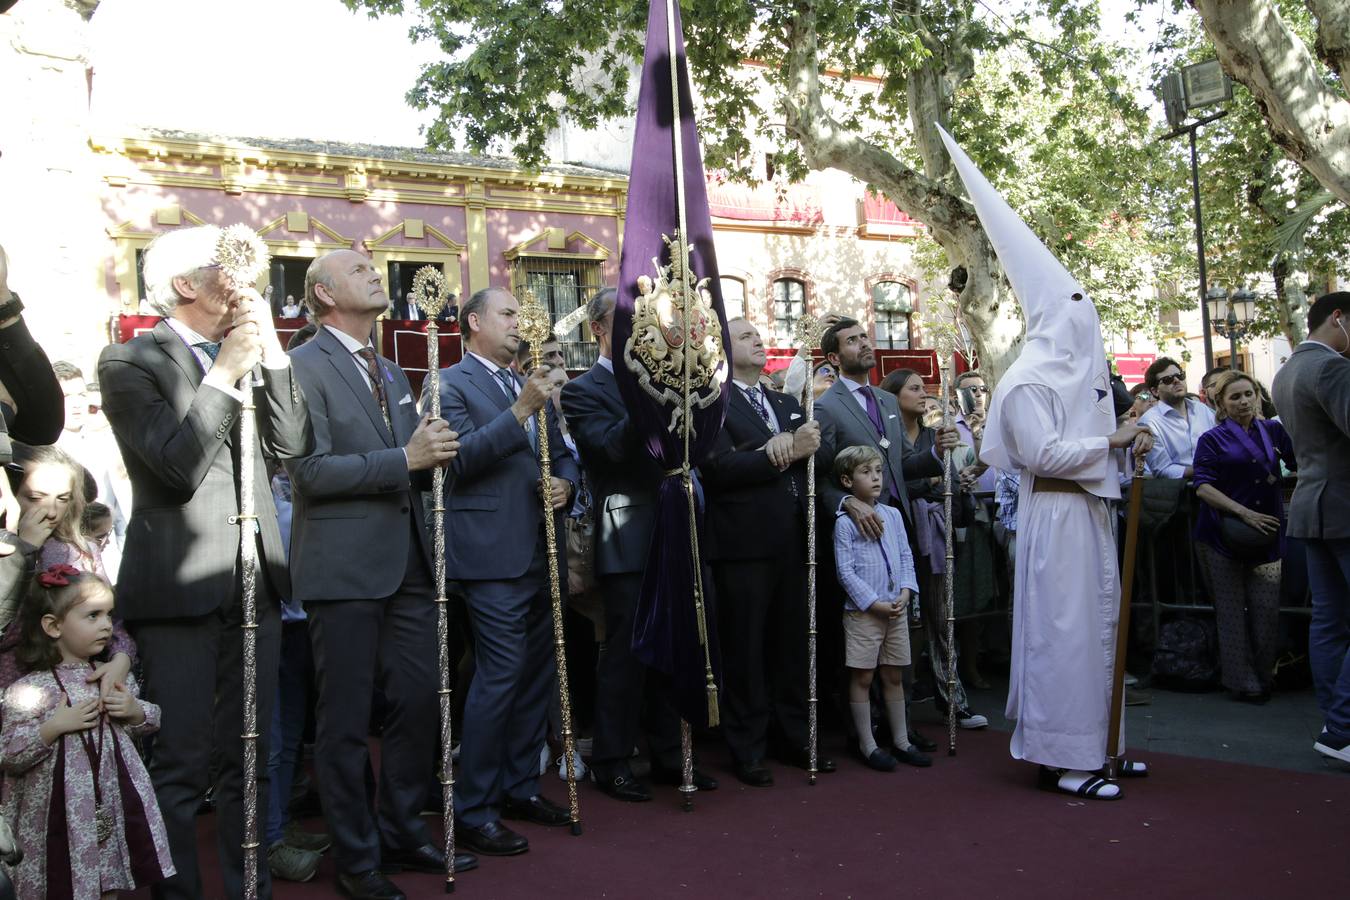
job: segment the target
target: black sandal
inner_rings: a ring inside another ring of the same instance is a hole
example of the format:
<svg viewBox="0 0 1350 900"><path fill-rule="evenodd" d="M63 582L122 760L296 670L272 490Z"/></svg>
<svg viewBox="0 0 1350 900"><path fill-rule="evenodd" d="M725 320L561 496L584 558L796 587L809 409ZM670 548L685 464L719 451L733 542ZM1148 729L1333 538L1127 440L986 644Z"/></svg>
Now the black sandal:
<svg viewBox="0 0 1350 900"><path fill-rule="evenodd" d="M1101 776L1091 775L1074 790L1060 785L1060 779L1067 770L1041 766L1038 786L1044 790L1088 799L1108 801L1120 799L1123 794L1117 786L1115 795L1101 795L1104 788L1116 786Z"/></svg>

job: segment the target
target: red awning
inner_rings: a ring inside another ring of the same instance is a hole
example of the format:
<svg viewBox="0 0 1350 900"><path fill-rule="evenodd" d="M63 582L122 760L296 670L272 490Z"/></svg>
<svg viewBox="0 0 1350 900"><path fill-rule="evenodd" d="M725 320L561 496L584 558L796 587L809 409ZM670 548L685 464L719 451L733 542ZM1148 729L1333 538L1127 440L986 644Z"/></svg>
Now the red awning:
<svg viewBox="0 0 1350 900"><path fill-rule="evenodd" d="M817 225L823 222L823 212L818 189L812 185L796 184L782 187L769 183L752 186L726 181L717 173L707 173L709 213L714 217L743 221L790 223L800 225Z"/></svg>

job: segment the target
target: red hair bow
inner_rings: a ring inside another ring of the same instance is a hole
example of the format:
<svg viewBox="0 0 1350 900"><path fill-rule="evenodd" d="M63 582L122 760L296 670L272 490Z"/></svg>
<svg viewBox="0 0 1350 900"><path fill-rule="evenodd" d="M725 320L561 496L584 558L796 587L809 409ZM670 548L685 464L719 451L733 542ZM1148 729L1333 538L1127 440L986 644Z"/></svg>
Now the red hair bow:
<svg viewBox="0 0 1350 900"><path fill-rule="evenodd" d="M69 577L79 575L81 570L67 564L55 564L37 576L38 583L45 588L64 587L70 584Z"/></svg>

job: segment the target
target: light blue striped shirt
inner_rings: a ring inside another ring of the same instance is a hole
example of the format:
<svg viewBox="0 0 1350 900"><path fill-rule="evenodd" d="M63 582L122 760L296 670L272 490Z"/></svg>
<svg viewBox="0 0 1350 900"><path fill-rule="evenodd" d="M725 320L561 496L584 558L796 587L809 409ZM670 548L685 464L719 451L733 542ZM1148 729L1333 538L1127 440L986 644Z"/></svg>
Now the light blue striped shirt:
<svg viewBox="0 0 1350 900"><path fill-rule="evenodd" d="M1199 437L1217 425L1213 411L1201 401L1186 397L1185 405L1188 415L1184 415L1161 401L1143 414L1137 422L1140 426L1149 428L1155 438L1154 448L1147 454L1146 465L1149 473L1156 477L1180 479L1185 477L1185 468L1193 466L1194 453Z"/></svg>
<svg viewBox="0 0 1350 900"><path fill-rule="evenodd" d="M834 545L838 577L847 594L849 606L864 612L876 601L891 602L907 587L917 598L918 590L913 558L900 511L880 502L875 508L885 522L880 542L863 537L848 514L840 514L836 520L834 532Z"/></svg>

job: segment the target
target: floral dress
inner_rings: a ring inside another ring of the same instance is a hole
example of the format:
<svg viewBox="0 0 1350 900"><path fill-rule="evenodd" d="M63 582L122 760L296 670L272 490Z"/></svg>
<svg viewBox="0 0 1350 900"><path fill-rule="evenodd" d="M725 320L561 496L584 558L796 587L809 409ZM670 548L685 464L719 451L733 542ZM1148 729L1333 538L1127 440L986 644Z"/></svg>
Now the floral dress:
<svg viewBox="0 0 1350 900"><path fill-rule="evenodd" d="M50 746L41 741L40 727L61 705L76 705L98 696L98 685L85 683L91 666L84 663L62 663L53 670L28 674L5 690L3 702L3 729L0 733L0 764L5 774L2 810L24 852L23 861L7 869L20 898L95 900L108 891L130 891L174 874L166 831L147 772L132 738L158 730L160 708L141 700L146 720L135 727L112 722L104 715L96 729L63 735ZM136 683L128 678L127 690L137 696Z"/></svg>

